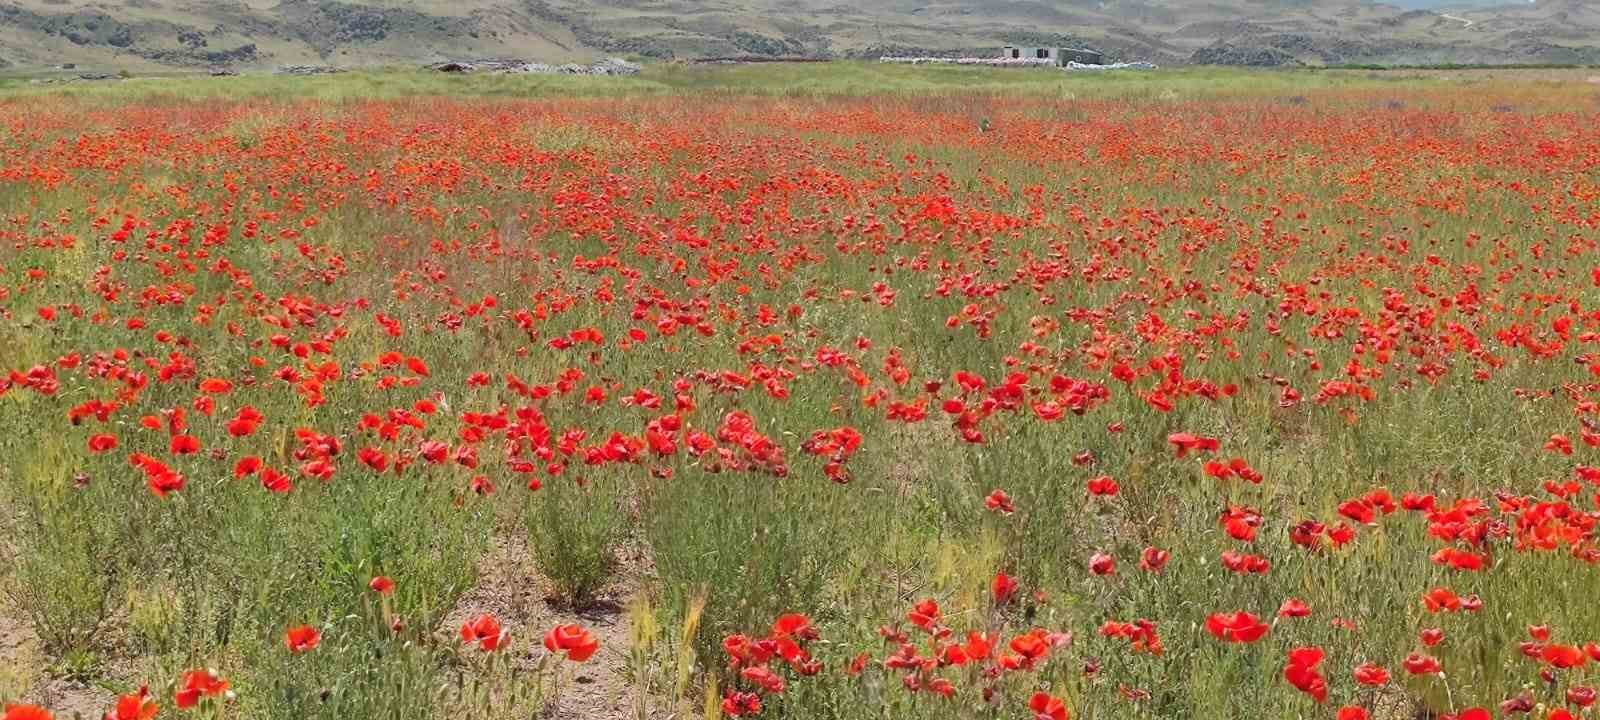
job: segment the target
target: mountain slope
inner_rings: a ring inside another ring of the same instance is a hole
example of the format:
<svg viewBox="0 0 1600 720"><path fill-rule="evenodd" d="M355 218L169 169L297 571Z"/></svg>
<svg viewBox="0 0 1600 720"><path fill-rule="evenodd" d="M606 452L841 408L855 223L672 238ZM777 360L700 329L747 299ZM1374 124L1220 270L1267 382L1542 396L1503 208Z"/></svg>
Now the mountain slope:
<svg viewBox="0 0 1600 720"><path fill-rule="evenodd" d="M629 54L664 59L748 55L781 56L870 57L882 54L992 54L1005 43L1088 46L1117 59L1235 64L1438 63L1600 63L1600 4L1585 0L1556 0L1483 7L1484 0L1395 0L1413 9L1358 0L886 0L867 3L819 0L0 0L0 66L37 67L66 63L95 68L143 70L165 67L263 68L289 64L374 65L485 57L512 57L548 61L583 60L606 54Z"/></svg>

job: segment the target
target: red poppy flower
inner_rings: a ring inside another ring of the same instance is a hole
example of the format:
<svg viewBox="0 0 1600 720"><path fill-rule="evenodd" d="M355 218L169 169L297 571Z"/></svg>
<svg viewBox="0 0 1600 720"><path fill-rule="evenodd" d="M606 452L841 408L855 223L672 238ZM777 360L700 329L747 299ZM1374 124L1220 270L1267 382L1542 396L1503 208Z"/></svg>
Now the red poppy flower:
<svg viewBox="0 0 1600 720"><path fill-rule="evenodd" d="M147 470L146 476L147 486L153 494L160 498L165 499L170 493L182 491L187 486L184 476L164 467L154 471Z"/></svg>
<svg viewBox="0 0 1600 720"><path fill-rule="evenodd" d="M763 692L771 694L781 694L786 688L786 684L783 678L764 665L755 665L742 669L739 674L741 678L757 686Z"/></svg>
<svg viewBox="0 0 1600 720"><path fill-rule="evenodd" d="M418 454L430 463L435 465L442 464L449 458L450 448L448 444L435 440L428 440L421 443L418 447Z"/></svg>
<svg viewBox="0 0 1600 720"><path fill-rule="evenodd" d="M1214 613L1208 616L1206 623L1207 630L1215 637L1226 642L1235 643L1252 643L1264 637L1270 629L1269 625L1261 622L1257 616L1243 611L1232 613Z"/></svg>
<svg viewBox="0 0 1600 720"><path fill-rule="evenodd" d="M381 449L370 447L364 447L357 451L357 457L359 461L370 468L375 472L382 473L388 468L389 462L388 456Z"/></svg>
<svg viewBox="0 0 1600 720"><path fill-rule="evenodd" d="M42 707L31 705L5 705L3 720L52 720L52 715Z"/></svg>
<svg viewBox="0 0 1600 720"><path fill-rule="evenodd" d="M994 489L985 499L985 505L989 510L1004 515L1011 515L1015 510L1011 499L1002 489Z"/></svg>
<svg viewBox="0 0 1600 720"><path fill-rule="evenodd" d="M1254 542L1258 530L1263 521L1262 515L1253 508L1237 506L1229 506L1219 516L1219 524L1230 537L1245 542Z"/></svg>
<svg viewBox="0 0 1600 720"><path fill-rule="evenodd" d="M114 708L104 714L103 720L153 720L159 711L159 707L150 696L148 687L142 687L136 692L123 695L119 697Z"/></svg>
<svg viewBox="0 0 1600 720"><path fill-rule="evenodd" d="M1440 672L1442 668L1440 663L1435 657L1419 653L1411 653L1402 661L1402 665L1407 672L1413 675L1436 674Z"/></svg>
<svg viewBox="0 0 1600 720"><path fill-rule="evenodd" d="M760 696L752 692L737 692L729 691L724 697L721 705L722 713L730 717L743 717L757 715L763 710Z"/></svg>
<svg viewBox="0 0 1600 720"><path fill-rule="evenodd" d="M1546 663L1558 669L1568 669L1584 665L1588 658L1580 647L1573 645L1549 644L1544 646L1540 658Z"/></svg>
<svg viewBox="0 0 1600 720"><path fill-rule="evenodd" d="M460 631L461 640L465 643L476 643L483 652L492 652L497 650L504 644L508 634L504 631L496 618L486 613L463 624Z"/></svg>
<svg viewBox="0 0 1600 720"><path fill-rule="evenodd" d="M1387 684L1390 678L1389 671L1373 663L1367 662L1354 668L1353 673L1354 679L1360 684L1370 686L1381 686Z"/></svg>
<svg viewBox="0 0 1600 720"><path fill-rule="evenodd" d="M1220 557L1221 564L1229 571L1240 574L1264 574L1270 571L1271 563L1263 557L1231 551L1224 551Z"/></svg>
<svg viewBox="0 0 1600 720"><path fill-rule="evenodd" d="M1479 554L1450 547L1438 549L1431 557L1433 564L1448 566L1457 570L1470 571L1481 571L1487 567L1486 558Z"/></svg>
<svg viewBox="0 0 1600 720"><path fill-rule="evenodd" d="M1325 653L1318 647L1302 647L1291 650L1283 673L1285 679L1300 691L1309 695L1318 703L1325 702L1328 692L1327 682L1318 669Z"/></svg>
<svg viewBox="0 0 1600 720"><path fill-rule="evenodd" d="M1401 504L1406 510L1415 511L1428 512L1433 510L1437 501L1434 496L1430 494L1425 495L1407 492L1402 497Z"/></svg>
<svg viewBox="0 0 1600 720"><path fill-rule="evenodd" d="M225 427L226 430L230 436L237 438L247 437L255 433L259 426L260 422L259 420L240 417L236 417L229 420Z"/></svg>
<svg viewBox="0 0 1600 720"><path fill-rule="evenodd" d="M931 599L925 599L915 604L907 614L907 619L918 627L931 633L942 619L938 603Z"/></svg>
<svg viewBox="0 0 1600 720"><path fill-rule="evenodd" d="M247 477L256 473L262 466L262 461L260 457L252 456L247 456L242 458L235 464L234 471L234 475L236 479Z"/></svg>
<svg viewBox="0 0 1600 720"><path fill-rule="evenodd" d="M182 710L196 707L202 698L220 696L227 692L229 684L212 670L206 669L199 669L186 672L174 696L175 705Z"/></svg>
<svg viewBox="0 0 1600 720"><path fill-rule="evenodd" d="M1521 694L1507 699L1501 702L1499 706L1501 715L1508 717L1513 715L1530 713L1534 708L1536 704L1531 692L1525 691Z"/></svg>
<svg viewBox="0 0 1600 720"><path fill-rule="evenodd" d="M118 439L115 435L107 434L97 434L90 437L87 444L89 452L98 454L107 452L118 447Z"/></svg>
<svg viewBox="0 0 1600 720"><path fill-rule="evenodd" d="M1370 713L1364 708L1357 706L1344 706L1339 709L1335 720L1370 720Z"/></svg>
<svg viewBox="0 0 1600 720"><path fill-rule="evenodd" d="M277 494L290 493L293 489L293 484L288 475L271 468L266 468L260 474L260 484L264 489Z"/></svg>
<svg viewBox="0 0 1600 720"><path fill-rule="evenodd" d="M1087 490L1092 496L1112 497L1117 495L1119 491L1119 486L1117 482L1109 476L1101 476L1087 480Z"/></svg>
<svg viewBox="0 0 1600 720"><path fill-rule="evenodd" d="M369 583L369 589L382 595L387 595L392 593L395 585L391 578L385 576L374 576Z"/></svg>
<svg viewBox="0 0 1600 720"><path fill-rule="evenodd" d="M1152 547L1146 547L1141 551L1140 562L1140 567L1147 572L1160 573L1170 559L1170 555L1168 551Z"/></svg>
<svg viewBox="0 0 1600 720"><path fill-rule="evenodd" d="M984 660L990 657L994 643L997 639L984 634L973 631L968 633L967 641L963 647L965 653L971 660Z"/></svg>
<svg viewBox="0 0 1600 720"><path fill-rule="evenodd" d="M1355 529L1346 523L1342 522L1335 526L1327 529L1327 533L1330 543L1336 549L1342 547L1352 541L1355 536Z"/></svg>
<svg viewBox="0 0 1600 720"><path fill-rule="evenodd" d="M1462 601L1450 588L1436 587L1424 594L1422 599L1426 610L1431 613L1448 612L1454 612L1462 608Z"/></svg>
<svg viewBox="0 0 1600 720"><path fill-rule="evenodd" d="M319 631L310 626L303 625L290 628L286 633L285 643L289 651L296 654L307 652L315 648L320 642L321 636Z"/></svg>
<svg viewBox="0 0 1600 720"><path fill-rule="evenodd" d="M565 652L568 660L575 662L585 662L599 649L599 643L588 630L576 624L558 626L550 630L544 637L544 646L552 653Z"/></svg>
<svg viewBox="0 0 1600 720"><path fill-rule="evenodd" d="M788 613L781 616L775 620L772 629L772 637L777 638L793 638L801 640L816 640L819 636L817 630L813 627L808 616L800 613Z"/></svg>
<svg viewBox="0 0 1600 720"><path fill-rule="evenodd" d="M1048 656L1050 649L1047 635L1041 629L1014 637L1007 646L1020 657L1019 667L1024 669L1031 668L1039 661Z"/></svg>
<svg viewBox="0 0 1600 720"><path fill-rule="evenodd" d="M1069 720L1069 712L1061 699L1043 692L1037 692L1029 699L1029 708L1034 714L1035 720Z"/></svg>
<svg viewBox="0 0 1600 720"><path fill-rule="evenodd" d="M198 438L188 435L176 435L171 438L170 445L170 452L174 455L188 455L197 453L203 448Z"/></svg>
<svg viewBox="0 0 1600 720"><path fill-rule="evenodd" d="M1305 520L1289 528L1290 539L1295 545L1309 549L1315 550L1320 548L1321 538L1326 529L1324 524L1311 520Z"/></svg>
<svg viewBox="0 0 1600 720"><path fill-rule="evenodd" d="M1359 524L1374 524L1377 514L1376 510L1362 499L1346 500L1338 506L1338 513Z"/></svg>
<svg viewBox="0 0 1600 720"><path fill-rule="evenodd" d="M992 596L996 605L1004 605L1014 597L1018 590L1018 583L1012 578L1003 572L998 572L992 582Z"/></svg>
<svg viewBox="0 0 1600 720"><path fill-rule="evenodd" d="M1216 438L1199 436L1187 432L1171 433L1167 439L1168 443L1174 446L1177 458L1182 458L1192 451L1217 451L1220 447L1220 443Z"/></svg>

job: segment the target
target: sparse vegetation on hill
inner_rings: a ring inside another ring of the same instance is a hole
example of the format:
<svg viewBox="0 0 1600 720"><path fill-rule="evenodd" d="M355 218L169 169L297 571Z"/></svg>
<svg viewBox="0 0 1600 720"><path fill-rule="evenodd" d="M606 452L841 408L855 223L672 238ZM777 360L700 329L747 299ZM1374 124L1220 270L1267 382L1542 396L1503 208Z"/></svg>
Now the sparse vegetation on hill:
<svg viewBox="0 0 1600 720"><path fill-rule="evenodd" d="M1253 0L1231 4L1178 0L1041 3L1018 0L954 0L926 5L900 2L841 5L823 0L748 0L716 5L698 1L560 0L299 0L203 3L171 0L0 0L0 46L11 63L38 68L63 62L138 70L211 67L257 68L312 63L346 66L400 65L488 57L514 57L547 62L587 61L606 54L663 60L742 56L860 58L890 55L989 54L1002 44L1088 46L1119 60L1146 60L1163 64L1294 65L1483 63L1600 63L1600 7L1586 0L1544 0L1534 4L1449 9L1404 9L1363 0L1320 2Z"/></svg>

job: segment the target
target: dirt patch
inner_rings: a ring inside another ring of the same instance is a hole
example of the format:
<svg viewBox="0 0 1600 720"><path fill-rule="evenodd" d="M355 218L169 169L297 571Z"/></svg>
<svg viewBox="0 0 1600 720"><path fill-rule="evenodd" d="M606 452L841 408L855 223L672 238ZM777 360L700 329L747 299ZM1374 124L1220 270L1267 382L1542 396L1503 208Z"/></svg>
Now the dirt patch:
<svg viewBox="0 0 1600 720"><path fill-rule="evenodd" d="M12 575L0 576L0 701L19 701L43 706L59 718L100 718L115 696L105 689L74 681L49 677L50 659L44 650L37 634L10 600L4 588L12 588L17 581ZM9 505L0 504L0 530L11 530L14 513ZM17 549L4 539L0 539L0 562L13 561Z"/></svg>
<svg viewBox="0 0 1600 720"><path fill-rule="evenodd" d="M31 687L37 674L36 669L40 665L37 649L37 638L27 626L7 614L7 609L0 604L0 698L18 697Z"/></svg>
<svg viewBox="0 0 1600 720"><path fill-rule="evenodd" d="M99 718L112 704L116 696L107 689L75 680L49 677L48 672L48 659L41 648L38 637L26 623L10 615L8 609L0 608L0 698L41 705L59 718Z"/></svg>
<svg viewBox="0 0 1600 720"><path fill-rule="evenodd" d="M631 680L627 665L630 648L630 631L625 607L608 603L603 606L597 605L578 613L563 614L558 623L579 622L589 628L599 640L602 650L588 662L577 666L569 682L564 685L551 711L550 717L562 720L623 720L631 717L637 690Z"/></svg>
<svg viewBox="0 0 1600 720"><path fill-rule="evenodd" d="M619 571L593 602L576 610L552 601L551 582L535 569L525 536L518 529L501 526L488 552L479 560L479 580L443 621L437 632L454 636L465 621L491 612L516 639L512 646L517 654L512 660L520 670L532 671L548 654L540 641L546 632L557 625L578 623L590 630L600 642L601 650L587 662L563 667L559 691L544 717L560 720L624 720L632 717L638 690L627 668L632 647L627 609L637 587L637 555L629 550L619 553Z"/></svg>
<svg viewBox="0 0 1600 720"><path fill-rule="evenodd" d="M515 665L522 671L532 672L548 654L541 642L544 633L557 625L577 623L591 630L602 647L588 662L562 666L559 692L542 717L554 720L625 720L636 716L637 689L628 667L632 642L627 609L639 585L640 553L626 548L618 553L618 572L592 603L576 610L551 601L551 582L536 571L525 538L519 530L506 527L497 533L490 548L479 561L479 580L436 629L449 642L456 642L458 629L468 619L491 612L514 637ZM87 682L51 676L51 659L44 651L37 633L0 597L0 701L39 704L61 719L98 718L115 702L114 683ZM112 662L105 670L111 681L135 676L129 663Z"/></svg>
<svg viewBox="0 0 1600 720"><path fill-rule="evenodd" d="M81 718L85 720L102 717L104 713L114 705L116 696L107 689L64 679L52 679L40 682L31 693L23 698L27 701L37 703L51 712L58 718L68 719Z"/></svg>

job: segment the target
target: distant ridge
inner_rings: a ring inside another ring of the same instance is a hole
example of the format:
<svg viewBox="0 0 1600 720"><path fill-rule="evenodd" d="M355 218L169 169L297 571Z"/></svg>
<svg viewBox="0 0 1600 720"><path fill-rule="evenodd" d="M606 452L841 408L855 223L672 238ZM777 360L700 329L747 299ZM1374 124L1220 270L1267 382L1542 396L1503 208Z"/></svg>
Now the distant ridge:
<svg viewBox="0 0 1600 720"><path fill-rule="evenodd" d="M1110 59L1245 65L1431 64L1600 64L1600 1L1548 0L1510 4L1488 0L1234 0L886 0L854 4L837 0L131 0L0 0L0 68L27 69L69 64L88 69L260 69L305 63L337 66L412 65L464 58L503 57L558 63L618 55L662 60L713 57L871 58L880 55L993 54L1003 44L1081 46L1104 51Z"/></svg>

